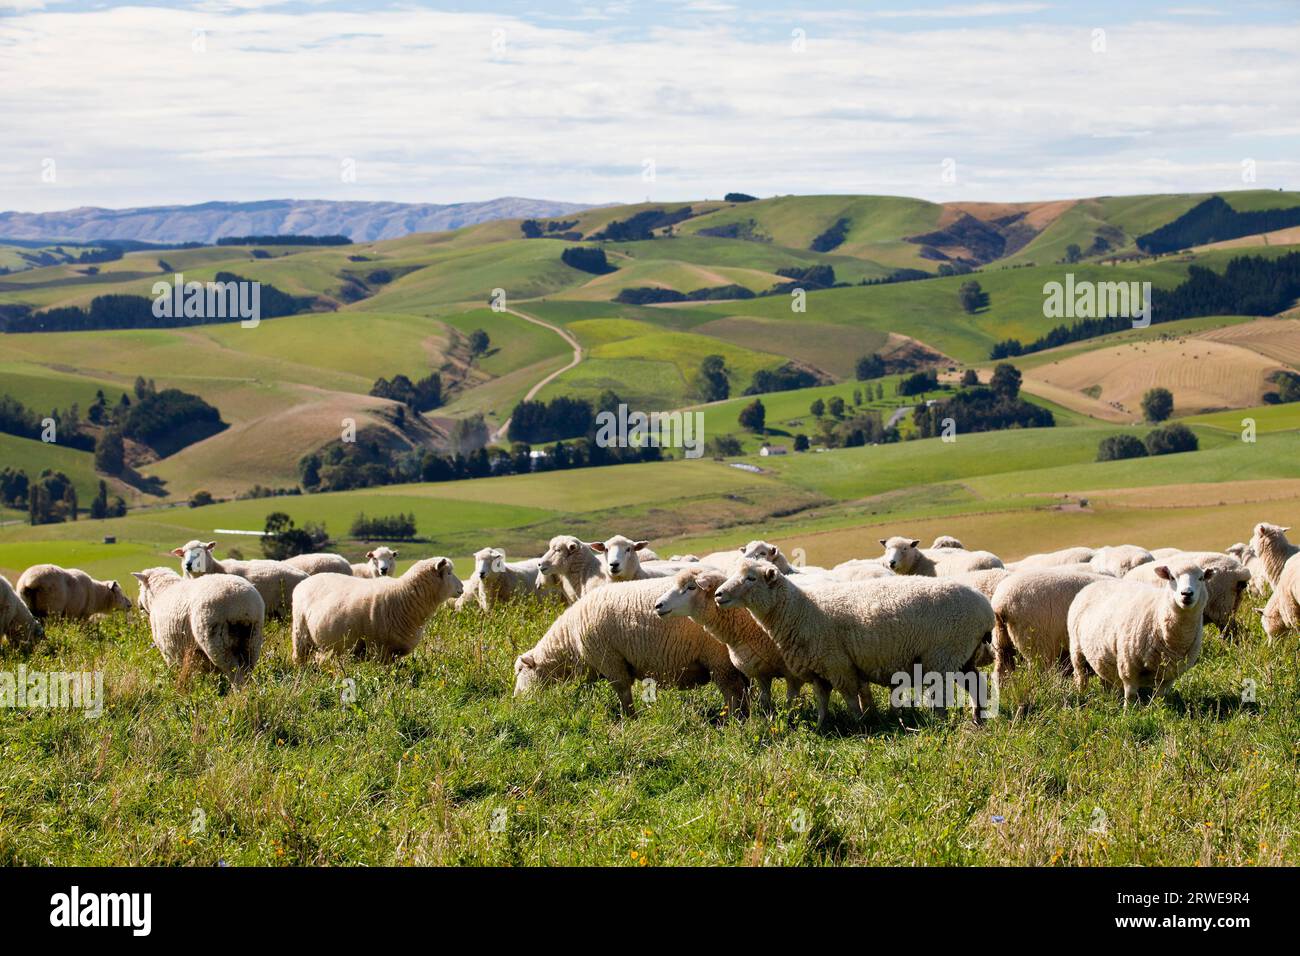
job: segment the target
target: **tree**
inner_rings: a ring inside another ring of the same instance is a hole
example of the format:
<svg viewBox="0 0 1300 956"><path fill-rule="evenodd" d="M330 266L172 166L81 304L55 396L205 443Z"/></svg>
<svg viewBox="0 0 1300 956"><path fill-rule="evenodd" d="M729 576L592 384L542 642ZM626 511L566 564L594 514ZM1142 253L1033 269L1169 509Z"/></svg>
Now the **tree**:
<svg viewBox="0 0 1300 956"><path fill-rule="evenodd" d="M1066 248L1065 261L1072 264L1078 262L1082 256L1082 251L1080 247L1077 243L1070 243Z"/></svg>
<svg viewBox="0 0 1300 956"><path fill-rule="evenodd" d="M1155 423L1167 420L1171 416L1174 406L1174 400L1170 391L1162 387L1156 387L1147 391L1141 401L1141 407L1146 421Z"/></svg>
<svg viewBox="0 0 1300 956"><path fill-rule="evenodd" d="M973 369L966 369L962 377L961 382L962 387L973 387L979 385L978 373Z"/></svg>
<svg viewBox="0 0 1300 956"><path fill-rule="evenodd" d="M68 516L73 522L77 521L79 508L78 505L78 499L75 486L69 483L64 490L62 501Z"/></svg>
<svg viewBox="0 0 1300 956"><path fill-rule="evenodd" d="M1199 443L1195 434L1184 425L1175 423L1155 430L1147 435L1145 441L1147 451L1151 456L1186 452L1198 450Z"/></svg>
<svg viewBox="0 0 1300 956"><path fill-rule="evenodd" d="M198 490L191 495L188 502L188 507L193 508L202 507L213 504L215 500L211 493L205 490Z"/></svg>
<svg viewBox="0 0 1300 956"><path fill-rule="evenodd" d="M797 452L803 452L808 450L810 446L809 440L806 434L800 433L795 436L794 443L794 450Z"/></svg>
<svg viewBox="0 0 1300 956"><path fill-rule="evenodd" d="M863 401L862 389L854 389L852 395L853 402L854 406L861 406Z"/></svg>
<svg viewBox="0 0 1300 956"><path fill-rule="evenodd" d="M811 414L817 418L821 418L825 413L826 408L825 403L820 397L811 403L809 409Z"/></svg>
<svg viewBox="0 0 1300 956"><path fill-rule="evenodd" d="M827 409L833 418L838 420L843 418L846 404L843 398L836 396L832 396L827 404Z"/></svg>
<svg viewBox="0 0 1300 956"><path fill-rule="evenodd" d="M487 352L490 345L490 338L487 332L482 329L477 329L469 334L468 342L472 357L476 358Z"/></svg>
<svg viewBox="0 0 1300 956"><path fill-rule="evenodd" d="M95 446L94 460L95 470L111 475L120 475L125 467L125 450L121 432L116 427L102 432Z"/></svg>
<svg viewBox="0 0 1300 956"><path fill-rule="evenodd" d="M266 516L262 541L262 549L268 559L281 560L298 555L312 553L315 549L315 542L308 530L296 528L291 517L283 512L272 512Z"/></svg>
<svg viewBox="0 0 1300 956"><path fill-rule="evenodd" d="M990 383L991 390L1000 397L1009 400L1017 398L1021 386L1022 376L1018 369L1008 363L1002 363L995 367Z"/></svg>
<svg viewBox="0 0 1300 956"><path fill-rule="evenodd" d="M882 377L885 373L885 363L878 353L858 358L855 369L855 377L861 381Z"/></svg>
<svg viewBox="0 0 1300 956"><path fill-rule="evenodd" d="M1143 442L1134 435L1121 434L1110 436L1102 439L1098 447L1097 461L1101 462L1105 461L1120 460L1147 456L1147 449Z"/></svg>
<svg viewBox="0 0 1300 956"><path fill-rule="evenodd" d="M970 280L960 286L958 296L960 304L965 311L972 314L989 305L989 295L983 292L978 281Z"/></svg>
<svg viewBox="0 0 1300 956"><path fill-rule="evenodd" d="M726 373L724 356L713 354L705 357L701 363L698 376L699 382L698 390L701 397L705 401L719 401L728 398L730 393L730 386Z"/></svg>
<svg viewBox="0 0 1300 956"><path fill-rule="evenodd" d="M765 426L765 408L760 399L755 399L753 402L743 408L738 417L740 425L752 431L761 433Z"/></svg>
<svg viewBox="0 0 1300 956"><path fill-rule="evenodd" d="M100 480L98 484L98 490L96 496L93 500L90 510L90 517L93 519L102 519L108 517L108 505L107 486L105 481Z"/></svg>

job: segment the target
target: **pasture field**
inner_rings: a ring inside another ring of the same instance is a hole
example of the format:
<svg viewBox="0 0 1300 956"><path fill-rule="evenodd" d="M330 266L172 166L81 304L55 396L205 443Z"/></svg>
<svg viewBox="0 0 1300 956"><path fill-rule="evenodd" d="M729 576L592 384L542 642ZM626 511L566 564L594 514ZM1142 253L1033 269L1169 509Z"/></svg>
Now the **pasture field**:
<svg viewBox="0 0 1300 956"><path fill-rule="evenodd" d="M1300 649L1294 636L1270 644L1247 608L1244 635L1229 643L1210 627L1203 656L1163 701L1125 712L1117 695L1094 681L1082 700L1056 676L1021 669L1000 695L998 714L977 728L963 711L888 710L885 689L874 691L881 716L859 726L836 699L826 729L816 731L810 694L770 718L729 719L716 689L660 690L633 718L620 719L607 684L562 684L512 700L512 659L541 635L558 608L517 606L488 618L475 611L437 611L417 652L394 666L348 661L297 668L289 661L287 632L274 624L250 684L232 693L211 675L167 671L137 615L118 615L98 625L59 625L29 658L0 653L2 668L103 671L104 709L96 719L74 710L15 709L0 719L0 861L13 865L733 865L1294 865L1300 861L1300 755L1294 733L1300 706Z"/></svg>

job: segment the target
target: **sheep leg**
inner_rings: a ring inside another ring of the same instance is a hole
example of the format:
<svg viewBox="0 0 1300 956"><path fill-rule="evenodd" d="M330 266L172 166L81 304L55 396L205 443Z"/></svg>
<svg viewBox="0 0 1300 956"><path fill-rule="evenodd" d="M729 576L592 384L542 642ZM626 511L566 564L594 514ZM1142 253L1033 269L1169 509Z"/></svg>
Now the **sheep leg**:
<svg viewBox="0 0 1300 956"><path fill-rule="evenodd" d="M1074 676L1075 690L1081 695L1085 692L1089 676L1089 668L1083 650L1071 647L1070 655Z"/></svg>
<svg viewBox="0 0 1300 956"><path fill-rule="evenodd" d="M1004 621L999 617L993 633L993 646L995 662L995 676L1000 685L1016 668L1016 652Z"/></svg>
<svg viewBox="0 0 1300 956"><path fill-rule="evenodd" d="M299 665L306 664L312 653L312 642L304 616L300 614L294 614L292 630L292 645L294 662Z"/></svg>
<svg viewBox="0 0 1300 956"><path fill-rule="evenodd" d="M771 690L772 680L771 676L759 676L754 679L758 686L759 708L765 714L770 715L774 710Z"/></svg>
<svg viewBox="0 0 1300 956"><path fill-rule="evenodd" d="M786 703L787 707L793 707L799 698L803 684L803 681L787 677L786 680Z"/></svg>
<svg viewBox="0 0 1300 956"><path fill-rule="evenodd" d="M1137 706L1140 702L1140 688L1137 684L1124 683L1124 708L1126 712L1131 704Z"/></svg>
<svg viewBox="0 0 1300 956"><path fill-rule="evenodd" d="M622 715L626 717L635 716L636 709L633 700L632 690L634 679L632 674L625 661L608 662L607 669L602 672L602 676L611 683L618 697Z"/></svg>
<svg viewBox="0 0 1300 956"><path fill-rule="evenodd" d="M816 725L818 729L823 728L828 717L831 686L829 682L822 678L817 677L812 680L818 715Z"/></svg>
<svg viewBox="0 0 1300 956"><path fill-rule="evenodd" d="M843 697L851 715L859 721L863 720L863 708L859 696L860 685L854 676L843 676L832 682L832 686Z"/></svg>

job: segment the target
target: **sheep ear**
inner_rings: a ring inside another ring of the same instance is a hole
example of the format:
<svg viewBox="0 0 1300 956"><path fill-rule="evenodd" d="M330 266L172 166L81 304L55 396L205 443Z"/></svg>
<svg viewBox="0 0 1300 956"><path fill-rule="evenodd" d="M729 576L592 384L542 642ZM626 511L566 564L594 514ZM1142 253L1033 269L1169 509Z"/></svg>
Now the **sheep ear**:
<svg viewBox="0 0 1300 956"><path fill-rule="evenodd" d="M445 557L440 557L435 564L435 569L439 574L443 574L452 570L452 564L451 560Z"/></svg>
<svg viewBox="0 0 1300 956"><path fill-rule="evenodd" d="M649 544L649 540L641 540L634 543L634 550L641 550Z"/></svg>
<svg viewBox="0 0 1300 956"><path fill-rule="evenodd" d="M1159 565L1154 568L1154 573L1159 577L1165 580L1170 581L1175 580L1167 567L1163 565Z"/></svg>
<svg viewBox="0 0 1300 956"><path fill-rule="evenodd" d="M919 539L912 539L910 543L911 547L915 548L918 547L920 542Z"/></svg>
<svg viewBox="0 0 1300 956"><path fill-rule="evenodd" d="M148 575L143 572L131 572L132 576L138 581L143 584L148 582Z"/></svg>
<svg viewBox="0 0 1300 956"><path fill-rule="evenodd" d="M215 548L217 542L214 541L204 544L204 549L210 552Z"/></svg>
<svg viewBox="0 0 1300 956"><path fill-rule="evenodd" d="M1216 573L1216 568L1206 568L1203 573L1203 580L1209 581Z"/></svg>
<svg viewBox="0 0 1300 956"><path fill-rule="evenodd" d="M174 556L179 557L183 557L185 552L183 548L174 548L170 553Z"/></svg>
<svg viewBox="0 0 1300 956"><path fill-rule="evenodd" d="M520 662L526 667L530 668L535 668L536 664L535 660L531 654L525 654L520 657Z"/></svg>
<svg viewBox="0 0 1300 956"><path fill-rule="evenodd" d="M396 550L391 550L391 554L394 559L398 557L400 552Z"/></svg>
<svg viewBox="0 0 1300 956"><path fill-rule="evenodd" d="M368 551L365 556L365 557L368 561L374 557L374 552L372 551Z"/></svg>
<svg viewBox="0 0 1300 956"><path fill-rule="evenodd" d="M887 547L887 539L879 539L879 542L882 547Z"/></svg>
<svg viewBox="0 0 1300 956"><path fill-rule="evenodd" d="M779 570L774 567L770 567L765 570L764 575L766 581L769 587L775 584L780 574Z"/></svg>
<svg viewBox="0 0 1300 956"><path fill-rule="evenodd" d="M112 580L109 584L111 591L120 591L121 589L119 584L116 580Z"/></svg>
<svg viewBox="0 0 1300 956"><path fill-rule="evenodd" d="M606 545L602 542L592 542L587 545L593 550L598 553L604 553L606 550Z"/></svg>

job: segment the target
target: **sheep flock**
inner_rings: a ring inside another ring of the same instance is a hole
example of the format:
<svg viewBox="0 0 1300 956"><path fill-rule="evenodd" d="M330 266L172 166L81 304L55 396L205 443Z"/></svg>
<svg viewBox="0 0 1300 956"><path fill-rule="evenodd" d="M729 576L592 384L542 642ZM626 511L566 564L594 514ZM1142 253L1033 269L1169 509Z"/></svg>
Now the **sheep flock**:
<svg viewBox="0 0 1300 956"><path fill-rule="evenodd" d="M1205 623L1213 623L1224 640L1236 640L1245 593L1268 600L1260 612L1269 641L1300 625L1300 549L1288 542L1285 526L1256 524L1249 539L1217 552L1133 546L1072 547L1007 562L944 534L925 549L918 538L879 538L880 552L825 567L793 562L778 544L755 539L730 550L662 559L643 541L616 534L600 542L557 534L538 556L512 561L499 546L480 549L464 582L446 556L425 557L398 575L394 550L377 547L360 565L334 554L305 555L286 561L217 559L213 542L190 541L172 550L180 565L137 571L138 607L167 666L217 671L236 689L254 676L267 619L280 618L291 626L293 664L316 667L341 654L390 661L415 651L438 614L491 616L507 603L530 602L555 620L514 662L516 698L559 680L607 681L624 715L636 712L635 683L669 689L715 684L729 718L776 711L772 681L784 681L786 707L798 701L805 684L812 689L820 727L835 695L854 717L877 713L873 688L885 688L891 709L909 705L941 710L965 702L977 723L990 713L986 692L1009 680L1019 664L1070 676L1080 693L1094 676L1131 706L1160 695L1201 656ZM0 639L25 652L44 639L46 621L132 612L133 605L116 581L96 581L82 571L44 564L28 568L13 585L0 576Z"/></svg>

